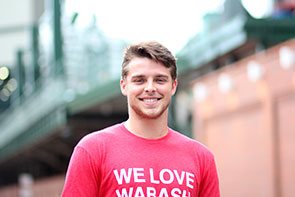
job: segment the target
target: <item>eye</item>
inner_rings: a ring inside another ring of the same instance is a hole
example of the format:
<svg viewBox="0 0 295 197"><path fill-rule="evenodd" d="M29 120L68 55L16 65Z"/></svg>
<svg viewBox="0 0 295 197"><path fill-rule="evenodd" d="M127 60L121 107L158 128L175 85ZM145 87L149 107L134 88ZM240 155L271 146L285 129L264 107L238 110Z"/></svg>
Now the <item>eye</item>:
<svg viewBox="0 0 295 197"><path fill-rule="evenodd" d="M165 78L158 78L157 77L156 82L160 83L164 83L168 80Z"/></svg>
<svg viewBox="0 0 295 197"><path fill-rule="evenodd" d="M143 83L144 81L144 79L140 78L136 78L132 80L132 82L136 83L140 84L138 83Z"/></svg>

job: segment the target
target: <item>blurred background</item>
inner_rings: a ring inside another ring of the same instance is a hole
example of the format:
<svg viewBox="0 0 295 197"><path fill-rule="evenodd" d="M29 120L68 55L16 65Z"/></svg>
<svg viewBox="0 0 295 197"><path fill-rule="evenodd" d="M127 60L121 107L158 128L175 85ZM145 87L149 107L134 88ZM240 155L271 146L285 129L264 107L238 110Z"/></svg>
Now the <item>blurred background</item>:
<svg viewBox="0 0 295 197"><path fill-rule="evenodd" d="M295 0L208 0L204 2L189 0L180 1L90 0L81 1L75 0L0 0L0 196L59 196L63 187L65 174L73 148L84 135L127 119L127 110L126 99L121 95L119 84L121 69L122 51L130 42L146 40L156 40L167 46L178 59L179 86L169 109L169 126L209 147L215 155L220 181L221 196L230 197L288 197L295 196L295 143L295 41Z"/></svg>

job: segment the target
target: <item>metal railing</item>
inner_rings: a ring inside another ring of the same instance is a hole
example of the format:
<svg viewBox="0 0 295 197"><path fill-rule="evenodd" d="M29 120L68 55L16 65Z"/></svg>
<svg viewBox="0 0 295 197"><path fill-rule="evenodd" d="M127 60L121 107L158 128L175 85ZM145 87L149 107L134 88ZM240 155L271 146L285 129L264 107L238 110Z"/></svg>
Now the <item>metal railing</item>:
<svg viewBox="0 0 295 197"><path fill-rule="evenodd" d="M38 71L37 79L28 78L20 84L18 84L19 92L10 99L10 106L0 114L0 161L9 155L15 154L24 147L43 137L50 133L54 132L65 124L67 120L66 108L68 103L76 99L75 95L84 95L91 91L91 90L120 78L120 66L121 55L126 43L120 41L108 40L94 23L89 25L85 30L77 29L72 23L71 18L58 15L62 18L56 18L55 14L57 9L55 5L54 8L49 8L44 13L38 25L33 27L34 29L31 39L36 41L18 54L18 63L26 69L26 73ZM61 24L62 40L60 36L58 41L55 40L56 34L56 24ZM56 54L56 42L61 46L60 55ZM57 4L58 0L53 1ZM60 19L60 23L56 22Z"/></svg>

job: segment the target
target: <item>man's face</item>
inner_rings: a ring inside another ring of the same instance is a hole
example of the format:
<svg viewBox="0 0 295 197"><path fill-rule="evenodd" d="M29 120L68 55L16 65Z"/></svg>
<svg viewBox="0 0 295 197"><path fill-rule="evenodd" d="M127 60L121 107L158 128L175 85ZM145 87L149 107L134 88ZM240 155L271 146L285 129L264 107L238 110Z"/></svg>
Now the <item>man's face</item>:
<svg viewBox="0 0 295 197"><path fill-rule="evenodd" d="M167 109L169 105L171 100L171 96L175 94L176 89L177 85L177 81L171 78L170 70L163 65L147 58L134 58L128 65L128 73L125 79L121 81L121 90L123 95L127 96L128 102L129 116L138 116L142 118L154 119L159 117L164 114L168 115L167 114Z"/></svg>

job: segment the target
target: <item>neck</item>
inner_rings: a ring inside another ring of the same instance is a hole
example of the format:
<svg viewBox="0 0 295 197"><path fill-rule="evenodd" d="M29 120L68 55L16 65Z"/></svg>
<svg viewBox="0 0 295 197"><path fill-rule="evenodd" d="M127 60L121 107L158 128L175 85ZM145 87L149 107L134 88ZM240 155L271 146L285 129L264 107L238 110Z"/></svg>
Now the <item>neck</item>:
<svg viewBox="0 0 295 197"><path fill-rule="evenodd" d="M168 132L167 112L164 112L164 114L158 118L154 119L140 118L142 117L134 116L129 116L129 119L126 121L125 126L129 131L138 136L141 137L148 139L158 139L164 137Z"/></svg>

